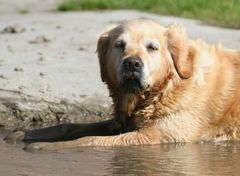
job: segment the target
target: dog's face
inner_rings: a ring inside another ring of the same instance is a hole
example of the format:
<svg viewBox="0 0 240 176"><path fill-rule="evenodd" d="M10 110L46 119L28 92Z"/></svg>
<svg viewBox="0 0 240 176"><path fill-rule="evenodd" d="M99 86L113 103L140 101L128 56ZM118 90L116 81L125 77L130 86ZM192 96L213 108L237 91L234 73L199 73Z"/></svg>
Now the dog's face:
<svg viewBox="0 0 240 176"><path fill-rule="evenodd" d="M142 20L134 20L125 22L102 34L98 41L98 47L97 49L99 58L102 80L105 82L121 89L126 93L136 93L150 89L157 83L162 83L171 72L178 73L179 77L186 78L190 77L192 70L191 59L188 59L188 50L187 43L185 43L184 33L181 31L174 31L179 27L170 28L166 28L159 25L158 23L148 20L140 19Z"/></svg>

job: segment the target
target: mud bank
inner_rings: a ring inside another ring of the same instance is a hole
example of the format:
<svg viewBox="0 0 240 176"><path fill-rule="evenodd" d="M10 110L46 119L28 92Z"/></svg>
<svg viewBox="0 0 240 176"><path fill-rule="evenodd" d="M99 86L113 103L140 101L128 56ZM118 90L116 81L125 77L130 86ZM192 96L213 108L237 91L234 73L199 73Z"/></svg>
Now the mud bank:
<svg viewBox="0 0 240 176"><path fill-rule="evenodd" d="M68 100L63 100L58 103L54 102L49 102L45 100L39 99L30 96L22 95L18 92L4 92L4 98L1 98L0 109L0 127L5 130L16 130L37 128L50 126L55 124L68 123L85 123L94 122L110 118L111 114L111 106L104 106L104 102L102 102L100 98L94 98L88 99L81 103L70 103L66 101ZM0 94L2 94L3 90L2 89Z"/></svg>

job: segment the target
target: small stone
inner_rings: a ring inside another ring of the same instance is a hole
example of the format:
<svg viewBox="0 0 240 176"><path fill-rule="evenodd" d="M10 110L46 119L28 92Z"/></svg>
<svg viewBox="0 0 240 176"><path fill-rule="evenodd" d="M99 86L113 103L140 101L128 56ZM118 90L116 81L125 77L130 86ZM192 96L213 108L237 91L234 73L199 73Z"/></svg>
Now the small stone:
<svg viewBox="0 0 240 176"><path fill-rule="evenodd" d="M25 86L19 86L18 89L22 90L26 88Z"/></svg>
<svg viewBox="0 0 240 176"><path fill-rule="evenodd" d="M87 50L83 47L79 47L78 50L81 51Z"/></svg>
<svg viewBox="0 0 240 176"><path fill-rule="evenodd" d="M17 131L5 137L4 140L8 143L19 143L23 140L25 133L26 132L21 131Z"/></svg>
<svg viewBox="0 0 240 176"><path fill-rule="evenodd" d="M34 39L30 41L29 42L29 43L34 44L46 43L50 42L50 39L43 35L40 35L38 36Z"/></svg>
<svg viewBox="0 0 240 176"><path fill-rule="evenodd" d="M15 25L10 25L5 27L2 31L4 33L21 33L25 31L27 29L23 26L18 24L13 24Z"/></svg>
<svg viewBox="0 0 240 176"><path fill-rule="evenodd" d="M59 25L58 26L57 24L56 29L61 29L63 27Z"/></svg>
<svg viewBox="0 0 240 176"><path fill-rule="evenodd" d="M14 71L18 72L22 72L24 70L21 68L14 68Z"/></svg>
<svg viewBox="0 0 240 176"><path fill-rule="evenodd" d="M0 75L0 78L3 79L7 79L4 75Z"/></svg>
<svg viewBox="0 0 240 176"><path fill-rule="evenodd" d="M41 72L40 73L39 75L42 76L44 76L47 75Z"/></svg>
<svg viewBox="0 0 240 176"><path fill-rule="evenodd" d="M86 98L88 96L84 94L81 94L80 97L82 98Z"/></svg>
<svg viewBox="0 0 240 176"><path fill-rule="evenodd" d="M41 62L46 60L46 57L43 57L43 56L39 58L39 62L40 60Z"/></svg>

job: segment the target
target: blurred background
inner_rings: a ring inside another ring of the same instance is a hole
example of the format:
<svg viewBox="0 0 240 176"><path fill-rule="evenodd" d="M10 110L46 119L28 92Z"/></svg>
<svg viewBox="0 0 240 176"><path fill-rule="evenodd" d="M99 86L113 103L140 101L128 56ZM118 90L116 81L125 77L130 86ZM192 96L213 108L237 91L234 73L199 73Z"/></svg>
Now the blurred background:
<svg viewBox="0 0 240 176"><path fill-rule="evenodd" d="M132 9L164 15L176 16L181 17L191 18L203 20L209 24L226 27L233 28L240 28L240 0L174 0L111 0L40 0L0 0L0 13L13 12L17 12L23 14L30 13L38 11L76 11L91 10Z"/></svg>

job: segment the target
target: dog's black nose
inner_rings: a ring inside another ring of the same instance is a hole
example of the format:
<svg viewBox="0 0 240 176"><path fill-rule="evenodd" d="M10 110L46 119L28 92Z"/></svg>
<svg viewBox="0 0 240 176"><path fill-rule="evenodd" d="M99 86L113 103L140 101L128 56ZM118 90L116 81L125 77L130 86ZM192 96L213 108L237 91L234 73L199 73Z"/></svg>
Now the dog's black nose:
<svg viewBox="0 0 240 176"><path fill-rule="evenodd" d="M125 70L132 71L139 71L143 66L143 61L142 63L141 59L137 58L126 58L123 62L123 66Z"/></svg>

